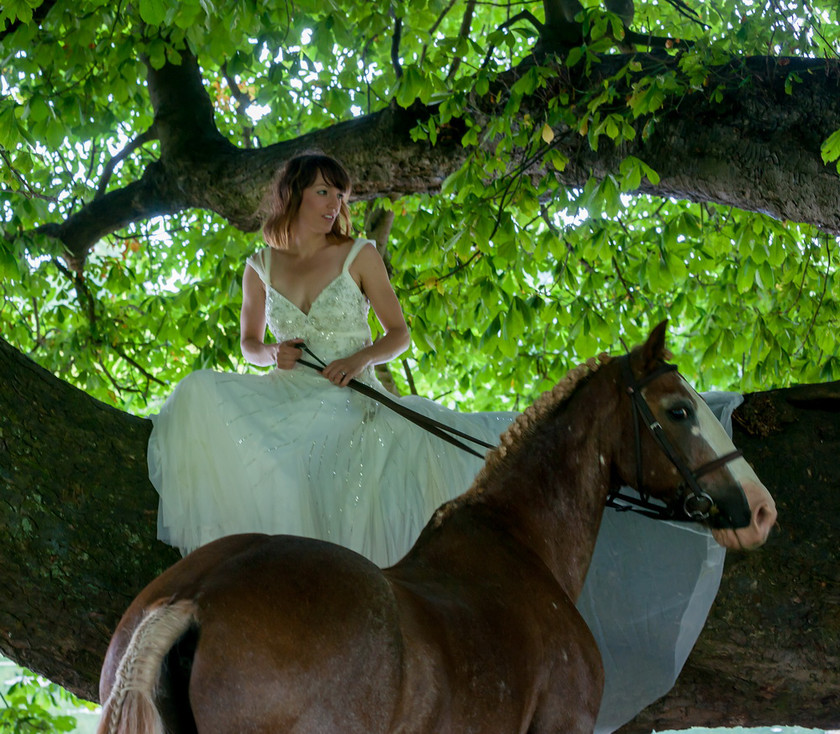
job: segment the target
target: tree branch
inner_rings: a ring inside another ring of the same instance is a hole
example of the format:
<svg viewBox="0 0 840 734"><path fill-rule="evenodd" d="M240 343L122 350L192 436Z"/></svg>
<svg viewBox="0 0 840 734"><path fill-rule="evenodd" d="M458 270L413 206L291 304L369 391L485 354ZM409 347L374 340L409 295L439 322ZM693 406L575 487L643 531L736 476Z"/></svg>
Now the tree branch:
<svg viewBox="0 0 840 734"><path fill-rule="evenodd" d="M458 0L449 0L449 2L439 14L435 21L429 28L427 32L431 40L434 41L434 35L437 29L457 1ZM426 56L428 48L428 43L424 43L420 55L419 65L422 67L425 63ZM470 12L469 6L474 4L474 0L468 0L468 7L467 12Z"/></svg>
<svg viewBox="0 0 840 734"><path fill-rule="evenodd" d="M719 102L699 92L682 99L682 104L659 110L653 134L641 135L646 118L636 120L637 136L618 147L606 142L593 152L571 128L557 124L553 144L570 162L562 172L552 174L565 186L580 187L593 175L597 180L615 171L626 155L638 156L660 174L658 185L644 179L638 192L699 202L709 201L770 214L778 219L812 223L830 234L840 234L840 211L831 203L840 200L840 178L822 163L819 146L836 128L840 113L840 62L756 57L716 68ZM461 122L455 118L447 124L453 135L442 136L434 147L411 139L411 130L435 113L437 108L416 103L407 110L391 104L380 111L265 148L242 151L223 138L214 125L212 105L203 85L196 60L185 53L182 66L149 71L149 87L155 110L155 127L161 143L161 159L148 165L141 180L101 196L62 222L43 225L38 231L61 240L72 257L81 263L91 247L102 237L140 220L193 207L214 211L244 232L259 227L257 212L263 191L280 165L290 156L313 146L342 158L354 178L354 197L363 199L437 191L445 177L462 165L469 153L460 143ZM518 114L524 119L543 119L547 105L570 89L598 87L626 66L627 56L605 55L590 78L580 69L559 67L543 89L521 101ZM475 98L472 112L479 125L504 111L511 86L527 71L526 67L501 74L485 96ZM639 77L678 66L679 57L634 55L642 70L627 77L628 88ZM802 80L791 90L784 87L789 73L798 71ZM539 177L547 172L539 160L525 174Z"/></svg>
<svg viewBox="0 0 840 734"><path fill-rule="evenodd" d="M46 195L33 189L29 182L25 179L19 171L13 167L8 155L5 150L0 149L0 155L8 168L19 182L24 191L23 195L27 198L38 198L53 203L58 203L56 197Z"/></svg>
<svg viewBox="0 0 840 734"><path fill-rule="evenodd" d="M0 548L0 587L5 591L0 609L0 652L89 699L96 700L99 671L109 637L129 601L151 579L178 559L177 552L155 540L157 495L148 480L145 454L151 423L107 407L47 373L0 339L0 372L5 376L0 394ZM836 564L840 510L836 456L840 448L840 391L835 383L753 394L736 413L736 443L766 482L779 505L782 524L763 549L749 555L729 554L720 594L708 623L674 691L625 727L626 734L695 726L758 725L774 719L824 729L837 728L840 682L837 654L840 626L835 606L840 598ZM790 695L772 695L777 688Z"/></svg>
<svg viewBox="0 0 840 734"><path fill-rule="evenodd" d="M154 124L152 126L133 140L107 162L103 170L103 174L94 196L94 200L101 198L104 194L110 179L117 165L127 157L135 150L149 141L157 138Z"/></svg>
<svg viewBox="0 0 840 734"><path fill-rule="evenodd" d="M470 29L476 5L476 0L468 0L459 31L459 38L469 38ZM461 56L456 56L453 61L447 73L447 79L452 79L455 75L460 67L462 60ZM453 5L451 3L449 7Z"/></svg>
<svg viewBox="0 0 840 734"><path fill-rule="evenodd" d="M221 69L223 75L233 96L237 103L237 113L241 119L247 119L246 111L252 101L249 95L245 94L241 89L235 79L228 71L227 62L222 64ZM253 126L247 125L243 125L243 132L244 148L248 149L252 147L252 143L251 136L253 132Z"/></svg>
<svg viewBox="0 0 840 734"><path fill-rule="evenodd" d="M396 15L396 11L393 4L390 5L390 15L395 21L391 44L390 57L397 81L402 78L403 72L399 56L399 51L402 32L402 18Z"/></svg>

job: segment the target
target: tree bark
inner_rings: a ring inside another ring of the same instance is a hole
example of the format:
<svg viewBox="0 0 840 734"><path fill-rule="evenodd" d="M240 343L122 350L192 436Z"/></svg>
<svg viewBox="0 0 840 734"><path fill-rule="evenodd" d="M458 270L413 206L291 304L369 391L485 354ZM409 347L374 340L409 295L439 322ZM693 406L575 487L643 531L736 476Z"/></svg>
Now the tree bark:
<svg viewBox="0 0 840 734"><path fill-rule="evenodd" d="M616 172L621 161L630 154L644 160L659 173L659 183L642 182L640 193L730 205L788 220L811 223L829 233L840 234L840 177L820 159L820 144L840 126L840 61L755 57L715 68L714 87L691 92L658 112L657 124L647 127L648 115L635 120L636 137L617 146L603 139L596 152L568 125L555 125L552 146L569 159L567 167L554 174L564 186L581 187L592 175L599 179ZM192 208L210 209L246 232L258 228L260 199L274 173L288 157L308 148L320 148L342 159L353 175L355 196L366 199L438 191L443 180L462 165L468 152L461 144L465 122L455 119L442 128L435 146L411 140L411 129L437 111L418 102L408 110L394 106L262 149L239 149L217 131L197 60L185 52L182 65L149 70L148 87L155 113L155 129L161 143L161 159L148 167L140 180L97 198L64 221L45 224L39 232L60 239L79 268L89 250L102 237L135 221ZM544 88L523 99L516 115L517 125L544 119L550 102L560 95L570 95L569 105L584 104L586 89L599 89L633 57L642 65L619 91L614 107L601 112L621 112L633 81L646 74L675 70L679 57L653 54L603 56L590 77L583 74L583 62L570 69L559 65ZM526 63L502 75L484 96L473 99L471 112L479 121L503 114L513 86L531 66ZM525 171L534 176L546 173L539 159ZM797 74L800 81L787 85L789 74ZM515 164L524 151L515 151L511 161Z"/></svg>
<svg viewBox="0 0 840 734"><path fill-rule="evenodd" d="M151 422L112 409L57 379L0 339L0 527L0 589L0 653L47 676L85 698L96 700L100 665L111 633L127 604L144 585L179 557L177 552L155 540L157 496L147 477L146 448ZM780 525L764 548L752 554L729 554L720 593L707 626L674 691L625 727L627 733L706 725L757 725L782 723L825 728L840 727L840 574L838 567L840 501L836 457L840 452L840 382L749 395L736 414L736 440L775 496L780 510Z"/></svg>
<svg viewBox="0 0 840 734"><path fill-rule="evenodd" d="M58 379L0 340L0 529L0 590L0 653L40 673L88 699L96 700L98 673L110 635L123 609L146 583L180 557L176 551L156 541L156 493L148 480L145 456L150 422L110 408Z"/></svg>

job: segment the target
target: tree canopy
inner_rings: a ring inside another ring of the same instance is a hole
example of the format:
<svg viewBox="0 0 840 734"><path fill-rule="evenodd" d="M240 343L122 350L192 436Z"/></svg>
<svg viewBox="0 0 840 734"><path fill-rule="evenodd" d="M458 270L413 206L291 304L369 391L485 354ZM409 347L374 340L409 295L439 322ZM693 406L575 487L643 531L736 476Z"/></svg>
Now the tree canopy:
<svg viewBox="0 0 840 734"><path fill-rule="evenodd" d="M451 393L469 408L512 405L544 388L571 362L639 341L650 324L668 316L678 333L675 351L702 387L756 389L839 376L837 253L840 135L837 6L826 2L745 2L579 5L576 0L512 3L442 0L402 2L304 1L283 3L140 0L134 3L10 0L0 9L3 300L0 309L3 337L59 376L108 402L141 414L152 409L178 379L195 367L242 368L237 341L240 280L245 255L260 245L258 206L271 173L293 152L315 146L341 158L354 175L356 227L384 220L393 281L412 328L413 350L395 374L400 388L437 396Z"/></svg>

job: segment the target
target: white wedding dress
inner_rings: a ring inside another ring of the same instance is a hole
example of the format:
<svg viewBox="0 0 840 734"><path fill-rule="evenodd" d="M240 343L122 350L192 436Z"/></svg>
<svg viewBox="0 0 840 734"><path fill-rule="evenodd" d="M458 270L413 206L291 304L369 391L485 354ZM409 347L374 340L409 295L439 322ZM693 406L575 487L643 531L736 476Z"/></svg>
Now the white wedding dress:
<svg viewBox="0 0 840 734"><path fill-rule="evenodd" d="M181 381L154 420L148 451L150 478L160 495L158 538L187 552L218 537L243 532L283 533L320 538L349 547L383 566L396 562L410 547L436 507L468 488L483 461L431 434L362 394L332 385L311 368L298 364L294 369L248 374L197 371ZM607 508L589 573L578 605L598 641L606 669L606 687L596 732L613 731L671 688L704 623L719 583L725 553L704 529L683 524L670 524ZM319 294L306 314L270 285L270 247L248 258L266 287L266 323L277 341L300 337L323 362L346 356L369 344L368 303L349 272L349 265L368 240L356 240L340 274ZM493 445L514 417L513 412L460 414L421 397L399 398L410 407ZM718 395L717 414L731 415L739 396ZM370 369L358 379L385 392Z"/></svg>

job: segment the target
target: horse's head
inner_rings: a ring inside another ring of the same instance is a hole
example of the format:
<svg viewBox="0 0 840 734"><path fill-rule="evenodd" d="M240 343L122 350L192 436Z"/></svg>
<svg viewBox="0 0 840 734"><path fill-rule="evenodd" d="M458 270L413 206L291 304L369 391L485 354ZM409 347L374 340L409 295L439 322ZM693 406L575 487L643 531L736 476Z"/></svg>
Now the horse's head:
<svg viewBox="0 0 840 734"><path fill-rule="evenodd" d="M669 513L680 519L695 519L709 525L716 540L726 548L752 549L763 544L776 520L776 507L771 495L733 444L720 423L703 400L667 360L664 341L667 322L663 322L653 330L645 344L618 360L621 370L619 379L628 397L631 418L625 424L623 445L628 447L623 453L619 469L622 481L638 490L643 498L649 495L666 503Z"/></svg>

